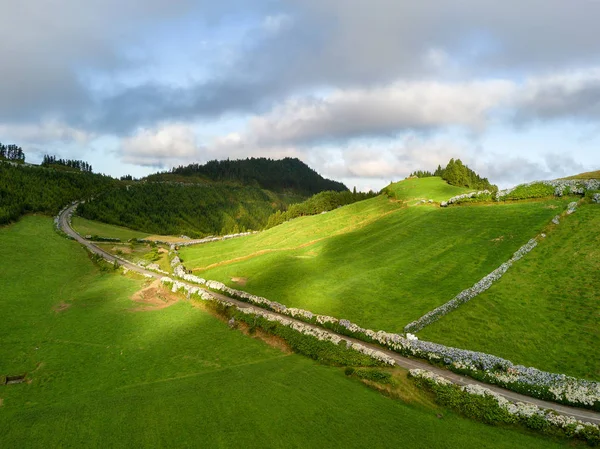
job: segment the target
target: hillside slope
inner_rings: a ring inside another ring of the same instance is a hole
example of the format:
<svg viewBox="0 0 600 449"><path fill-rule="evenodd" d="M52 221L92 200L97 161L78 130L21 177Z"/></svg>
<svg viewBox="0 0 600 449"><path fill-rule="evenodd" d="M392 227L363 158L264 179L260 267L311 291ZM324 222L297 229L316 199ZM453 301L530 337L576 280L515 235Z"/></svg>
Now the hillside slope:
<svg viewBox="0 0 600 449"><path fill-rule="evenodd" d="M81 247L53 232L50 218L27 217L14 225L0 229L0 247L12 256L0 258L0 305L4 313L0 334L0 375L27 373L28 383L0 386L0 448L95 447L393 447L403 446L435 448L453 447L480 448L493 441L495 447L561 447L560 443L542 436L489 426L465 419L445 410L394 401L344 376L343 369L321 366L306 358L285 352L235 331L203 310L183 302L141 311L142 304L131 299L144 282L97 270Z"/></svg>
<svg viewBox="0 0 600 449"><path fill-rule="evenodd" d="M109 177L90 173L57 171L53 169L0 162L0 225L16 221L24 214L38 212L53 215L67 204L75 200L86 199L99 193L115 187L119 182Z"/></svg>
<svg viewBox="0 0 600 449"><path fill-rule="evenodd" d="M232 279L244 279L243 289L289 306L304 308L314 312L348 319L365 327L400 332L406 324L447 301L507 260L518 248L543 229L556 213L556 208L563 208L569 200L563 199L532 203L498 204L482 207L458 207L445 209L432 205L406 207L382 195L321 215L296 219L257 235L203 246L184 248L181 253L186 266L195 269L197 275L236 286Z"/></svg>
<svg viewBox="0 0 600 449"><path fill-rule="evenodd" d="M236 233L241 231L262 229L266 224L268 218L274 211L286 208L285 197L257 187L217 184L196 184L186 185L167 183L140 183L126 187L112 190L78 207L78 214L85 218L156 234L186 235L192 237L200 237L208 235Z"/></svg>
<svg viewBox="0 0 600 449"><path fill-rule="evenodd" d="M439 202L447 200L452 197L474 191L472 189L450 185L440 177L436 177L413 178L409 178L399 182L392 183L383 189L383 193L397 200L413 204L421 200Z"/></svg>
<svg viewBox="0 0 600 449"><path fill-rule="evenodd" d="M445 344L486 352L509 358L515 362L554 372L559 372L592 379L600 379L600 281L600 205L586 203L574 213L552 226L547 236L538 247L510 270L497 284L474 300L419 332L420 337Z"/></svg>

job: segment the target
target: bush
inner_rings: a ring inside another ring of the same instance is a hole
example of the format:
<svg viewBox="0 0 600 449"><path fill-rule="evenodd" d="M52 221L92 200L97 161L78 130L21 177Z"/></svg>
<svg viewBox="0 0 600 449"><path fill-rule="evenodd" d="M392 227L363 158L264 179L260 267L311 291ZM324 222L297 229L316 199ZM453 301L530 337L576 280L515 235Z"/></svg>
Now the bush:
<svg viewBox="0 0 600 449"><path fill-rule="evenodd" d="M384 371L369 369L358 369L354 371L354 375L362 379L368 380L379 383L384 384L388 384L392 383L392 377L391 373Z"/></svg>

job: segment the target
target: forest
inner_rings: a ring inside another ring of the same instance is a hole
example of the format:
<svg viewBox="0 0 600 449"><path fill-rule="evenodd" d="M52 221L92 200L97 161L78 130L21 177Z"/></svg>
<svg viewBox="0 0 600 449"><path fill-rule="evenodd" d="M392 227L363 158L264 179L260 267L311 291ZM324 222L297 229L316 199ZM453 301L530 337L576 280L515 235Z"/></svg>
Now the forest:
<svg viewBox="0 0 600 449"><path fill-rule="evenodd" d="M324 178L304 163L295 158L286 158L279 160L274 160L267 158L249 158L241 160L210 161L203 165L199 164L192 164L174 168L169 172L152 175L146 179L154 181L159 180L168 181L169 177L164 175L179 175L189 177L198 177L213 181L226 182L254 186L280 193L287 193L292 192L307 197L326 190L339 191L347 191L347 187L342 183Z"/></svg>
<svg viewBox="0 0 600 449"><path fill-rule="evenodd" d="M14 144L10 144L8 145L0 143L0 160L6 160L16 162L25 162L25 156L22 148Z"/></svg>
<svg viewBox="0 0 600 449"><path fill-rule="evenodd" d="M223 183L203 184L151 183L142 182L109 191L80 206L77 213L85 218L156 234L184 235L195 238L218 234L222 235L264 228L270 215L277 210L285 208L290 201L294 201L296 197L275 194L257 187L228 185Z"/></svg>
<svg viewBox="0 0 600 449"><path fill-rule="evenodd" d="M37 212L53 215L70 202L81 199L86 199L114 186L118 181L106 176L87 173L58 171L34 166L26 166L0 163L0 225L15 221L24 214Z"/></svg>
<svg viewBox="0 0 600 449"><path fill-rule="evenodd" d="M62 159L57 159L56 156L52 156L45 154L42 161L41 165L45 167L49 167L58 168L57 166L64 167L79 171L91 173L92 171L92 166L88 163L84 161L80 160Z"/></svg>
<svg viewBox="0 0 600 449"><path fill-rule="evenodd" d="M426 177L439 176L451 185L479 190L497 191L497 186L491 184L487 178L482 178L475 172L466 165L464 165L460 159L451 159L445 168L442 168L440 164L434 172L418 170L410 174L411 177L417 177L422 178Z"/></svg>
<svg viewBox="0 0 600 449"><path fill-rule="evenodd" d="M286 211L277 211L268 218L266 228L270 228L276 226L294 218L302 216L313 215L333 210L339 207L376 196L378 194L371 191L367 193L361 192L357 192L355 188L353 192L347 191L338 192L334 191L327 191L321 192L313 196L304 202L290 205Z"/></svg>

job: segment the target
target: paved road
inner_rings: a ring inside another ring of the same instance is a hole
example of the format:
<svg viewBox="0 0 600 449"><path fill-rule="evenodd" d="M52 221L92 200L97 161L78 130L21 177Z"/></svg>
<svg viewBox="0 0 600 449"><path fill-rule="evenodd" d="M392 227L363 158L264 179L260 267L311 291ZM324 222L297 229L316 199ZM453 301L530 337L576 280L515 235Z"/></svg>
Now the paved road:
<svg viewBox="0 0 600 449"><path fill-rule="evenodd" d="M574 417L582 421L596 424L600 424L600 413L593 411L563 405L530 397L472 379L432 365L422 361L404 357L393 351L356 339L335 333L329 330L294 319L286 315L280 315L287 319L336 335L344 340L361 344L372 349L378 350L393 358L398 366L408 369L418 368L433 372L459 385L476 384L489 389L513 402L521 402L534 404L542 408L555 410L557 413ZM163 277L163 275L145 269L125 260L112 255L98 247L93 243L81 237L69 224L69 219L77 205L73 205L66 209L59 217L59 227L67 234L86 247L92 252L100 255L111 262L118 259L119 263L130 270L159 279ZM242 308L260 311L264 311L264 309L210 291L210 293L219 299ZM198 287L194 284L187 284L191 286ZM277 313L269 311L269 313Z"/></svg>

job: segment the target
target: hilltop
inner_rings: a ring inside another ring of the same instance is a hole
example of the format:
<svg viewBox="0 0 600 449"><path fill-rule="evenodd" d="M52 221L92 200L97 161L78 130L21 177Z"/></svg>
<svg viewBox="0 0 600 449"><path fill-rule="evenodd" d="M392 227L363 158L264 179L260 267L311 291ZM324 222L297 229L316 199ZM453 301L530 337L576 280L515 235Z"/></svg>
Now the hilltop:
<svg viewBox="0 0 600 449"><path fill-rule="evenodd" d="M193 164L177 167L168 172L148 176L145 180L152 181L204 182L208 181L232 183L253 186L279 193L292 193L306 197L324 191L344 191L349 190L344 184L324 178L297 158L286 158L279 160L264 158L249 158L245 159L235 160L210 161L205 164Z"/></svg>

